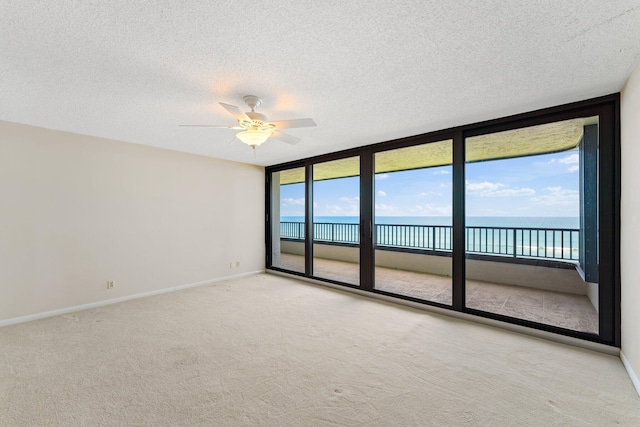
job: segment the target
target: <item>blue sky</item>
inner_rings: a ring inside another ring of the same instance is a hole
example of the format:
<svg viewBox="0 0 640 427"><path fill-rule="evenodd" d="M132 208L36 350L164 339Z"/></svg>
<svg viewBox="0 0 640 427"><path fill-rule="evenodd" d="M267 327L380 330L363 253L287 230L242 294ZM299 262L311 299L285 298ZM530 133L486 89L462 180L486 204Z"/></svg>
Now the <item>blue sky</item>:
<svg viewBox="0 0 640 427"><path fill-rule="evenodd" d="M537 217L578 216L579 196L578 153L574 151L562 153L466 164L466 216L532 216ZM378 174L375 178L375 194L376 216L450 216L452 212L452 166ZM359 177L314 182L314 216L357 216L359 212ZM281 186L281 216L304 216L304 184Z"/></svg>

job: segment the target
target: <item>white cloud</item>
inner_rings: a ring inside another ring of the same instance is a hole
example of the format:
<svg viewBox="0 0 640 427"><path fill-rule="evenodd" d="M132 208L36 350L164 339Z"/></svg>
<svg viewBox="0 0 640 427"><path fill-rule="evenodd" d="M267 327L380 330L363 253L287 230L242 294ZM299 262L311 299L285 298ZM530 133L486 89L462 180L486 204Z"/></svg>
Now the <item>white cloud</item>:
<svg viewBox="0 0 640 427"><path fill-rule="evenodd" d="M441 171L436 171L432 173L435 175L446 175L450 173L448 170L439 170Z"/></svg>
<svg viewBox="0 0 640 427"><path fill-rule="evenodd" d="M338 203L333 203L331 202L320 205L314 204L314 215L323 216L358 216L360 211L359 196L351 197L343 196L338 199Z"/></svg>
<svg viewBox="0 0 640 427"><path fill-rule="evenodd" d="M314 215L325 216L351 216L345 207L338 205L330 205L328 204L323 207L325 208L318 212L314 212Z"/></svg>
<svg viewBox="0 0 640 427"><path fill-rule="evenodd" d="M487 197L513 197L526 196L530 196L536 193L535 189L527 188L523 188L513 189L507 188L509 189L503 189L482 194L480 196Z"/></svg>
<svg viewBox="0 0 640 427"><path fill-rule="evenodd" d="M414 209L411 209L412 213L422 216L444 216L451 215L452 211L452 207L450 205L444 206L437 206L430 204L426 204L422 205L416 205Z"/></svg>
<svg viewBox="0 0 640 427"><path fill-rule="evenodd" d="M509 197L530 196L536 193L534 189L528 188L510 188L505 184L488 182L472 183L467 180L466 185L467 194L482 197Z"/></svg>
<svg viewBox="0 0 640 427"><path fill-rule="evenodd" d="M481 216L478 214L482 214L482 216L507 216L512 213L512 212L500 209L488 208L476 208L474 216Z"/></svg>
<svg viewBox="0 0 640 427"><path fill-rule="evenodd" d="M566 171L570 173L579 171L579 165L578 167L579 159L579 154L573 153L566 156L562 158L553 158L546 162L537 164L550 165L557 165L552 168L554 171L558 171L559 165L570 165Z"/></svg>
<svg viewBox="0 0 640 427"><path fill-rule="evenodd" d="M466 189L468 194L481 195L485 193L498 190L498 189L506 186L505 184L486 182L488 181L477 183L472 183L468 181L466 183Z"/></svg>
<svg viewBox="0 0 640 427"><path fill-rule="evenodd" d="M340 205L330 204L326 204L321 208L314 211L314 215L323 216L359 216L359 205L352 204Z"/></svg>
<svg viewBox="0 0 640 427"><path fill-rule="evenodd" d="M430 204L416 205L412 207L402 207L381 203L375 203L375 215L378 216L448 216L452 214L452 208L450 205L444 206L438 206L434 204Z"/></svg>
<svg viewBox="0 0 640 427"><path fill-rule="evenodd" d="M386 173L382 173L384 174L376 174L375 177L376 180L383 180L389 178L389 175Z"/></svg>
<svg viewBox="0 0 640 427"><path fill-rule="evenodd" d="M577 154L572 154L562 159L558 159L558 162L562 164L577 164L579 161L579 155Z"/></svg>
<svg viewBox="0 0 640 427"><path fill-rule="evenodd" d="M356 197L340 197L339 200L345 202L349 204L359 204L359 196L354 196Z"/></svg>
<svg viewBox="0 0 640 427"><path fill-rule="evenodd" d="M442 193L434 192L423 192L418 194L418 197L438 196L442 196Z"/></svg>
<svg viewBox="0 0 640 427"><path fill-rule="evenodd" d="M381 190L380 190L376 193L380 196L383 197L387 195L387 193Z"/></svg>
<svg viewBox="0 0 640 427"><path fill-rule="evenodd" d="M537 205L548 206L562 206L575 208L577 212L579 201L579 191L567 189L559 186L557 187L549 187L545 188L546 194L531 198L530 201Z"/></svg>
<svg viewBox="0 0 640 427"><path fill-rule="evenodd" d="M396 206L384 204L385 203L376 203L375 206L375 215L391 215L396 214L396 216L399 212L398 208Z"/></svg>
<svg viewBox="0 0 640 427"><path fill-rule="evenodd" d="M579 171L579 165L578 167L579 159L579 154L574 153L563 158L557 160L559 164L568 165L572 165L566 170L571 173Z"/></svg>
<svg viewBox="0 0 640 427"><path fill-rule="evenodd" d="M314 202L314 216L355 216L359 215L359 205L355 205L351 203L347 203L332 201L327 202L319 202L321 203Z"/></svg>
<svg viewBox="0 0 640 427"><path fill-rule="evenodd" d="M281 205L287 207L285 206L304 205L305 203L305 199L304 197L296 199L292 198L286 198L281 200Z"/></svg>

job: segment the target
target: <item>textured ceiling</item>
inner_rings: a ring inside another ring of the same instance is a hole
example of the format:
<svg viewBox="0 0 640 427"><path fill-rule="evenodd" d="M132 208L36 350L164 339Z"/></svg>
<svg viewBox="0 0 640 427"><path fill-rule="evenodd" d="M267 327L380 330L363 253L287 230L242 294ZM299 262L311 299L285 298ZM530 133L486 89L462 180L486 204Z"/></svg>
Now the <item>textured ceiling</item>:
<svg viewBox="0 0 640 427"><path fill-rule="evenodd" d="M444 2L435 0L299 1L112 1L108 2L0 0L0 119L261 165L273 164L584 99L619 91L640 57L640 0L611 2L599 0L475 1ZM178 124L235 124L234 120L217 102L242 106L242 95L260 95L265 103L257 110L272 119L314 118L319 127L286 130L303 141L294 147L272 139L257 150L255 159L247 145L232 141L235 131L226 129L180 128Z"/></svg>

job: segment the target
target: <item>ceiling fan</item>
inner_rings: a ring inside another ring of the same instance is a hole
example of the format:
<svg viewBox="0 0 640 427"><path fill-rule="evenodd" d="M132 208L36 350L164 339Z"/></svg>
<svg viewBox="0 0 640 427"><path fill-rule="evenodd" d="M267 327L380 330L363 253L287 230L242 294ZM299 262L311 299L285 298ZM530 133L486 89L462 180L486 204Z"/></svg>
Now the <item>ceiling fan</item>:
<svg viewBox="0 0 640 427"><path fill-rule="evenodd" d="M236 106L220 102L219 104L235 117L238 123L236 126L212 125L179 125L186 127L200 127L221 128L243 130L236 134L236 138L254 149L262 144L270 137L274 138L289 144L297 144L301 139L280 132L281 129L306 127L313 127L317 124L310 118L288 120L268 121L266 115L255 112L255 108L262 104L262 100L258 97L253 95L248 95L243 97L244 102L248 105L251 111L243 112Z"/></svg>

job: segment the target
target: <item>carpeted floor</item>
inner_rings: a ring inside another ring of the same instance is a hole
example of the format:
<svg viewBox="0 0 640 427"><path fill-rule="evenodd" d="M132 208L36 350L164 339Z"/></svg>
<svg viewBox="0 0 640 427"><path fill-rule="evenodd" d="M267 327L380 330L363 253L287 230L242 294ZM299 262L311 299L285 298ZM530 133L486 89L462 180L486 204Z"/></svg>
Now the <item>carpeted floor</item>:
<svg viewBox="0 0 640 427"><path fill-rule="evenodd" d="M571 426L640 425L640 400L619 359L615 357L382 302L278 276L263 274L204 286L17 325L0 328L0 426L87 425L343 426L467 426Z"/></svg>
<svg viewBox="0 0 640 427"><path fill-rule="evenodd" d="M598 313L586 295L579 295L553 291L466 279L466 307L507 316L589 333L598 333ZM376 289L449 305L452 305L452 277L375 266ZM360 265L355 263L324 259L315 257L314 262L314 274L318 277L331 279L351 284L359 285ZM304 272L304 257L290 254L281 254L281 267L294 271Z"/></svg>

